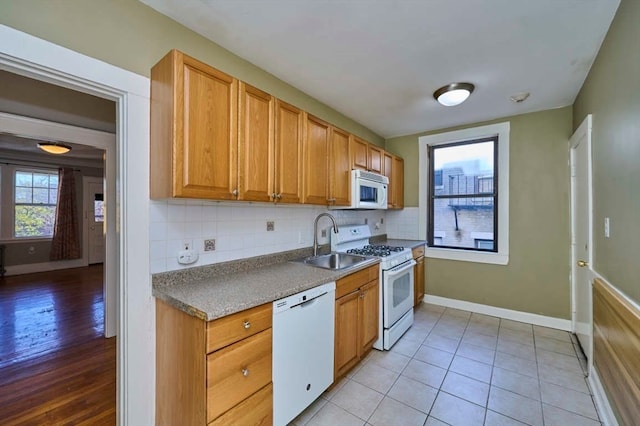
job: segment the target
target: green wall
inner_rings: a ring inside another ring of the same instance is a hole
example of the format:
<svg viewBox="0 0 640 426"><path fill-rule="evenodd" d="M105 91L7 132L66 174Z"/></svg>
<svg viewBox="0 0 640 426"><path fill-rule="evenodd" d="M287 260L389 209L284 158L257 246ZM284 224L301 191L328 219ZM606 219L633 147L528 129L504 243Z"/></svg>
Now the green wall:
<svg viewBox="0 0 640 426"><path fill-rule="evenodd" d="M57 0L53 1L33 0L0 0L0 23L142 75L149 76L151 67L171 49L176 48L198 59L278 97L373 143L383 146L385 140L370 130L243 59L141 3L135 0Z"/></svg>
<svg viewBox="0 0 640 426"><path fill-rule="evenodd" d="M593 114L592 153L593 157L594 245L594 269L612 284L639 304L640 302L640 166L640 2L636 0L622 0L611 27L594 64L574 104L574 128L578 127L588 113ZM604 238L604 217L609 217L611 229L610 238Z"/></svg>
<svg viewBox="0 0 640 426"><path fill-rule="evenodd" d="M570 320L570 199L568 157L568 141L572 132L572 107L557 109L505 118L476 124L386 140L386 149L405 158L405 206L418 206L418 136L445 132L461 128L510 121L510 262L505 266L444 260L428 258L426 265L426 289L428 294Z"/></svg>

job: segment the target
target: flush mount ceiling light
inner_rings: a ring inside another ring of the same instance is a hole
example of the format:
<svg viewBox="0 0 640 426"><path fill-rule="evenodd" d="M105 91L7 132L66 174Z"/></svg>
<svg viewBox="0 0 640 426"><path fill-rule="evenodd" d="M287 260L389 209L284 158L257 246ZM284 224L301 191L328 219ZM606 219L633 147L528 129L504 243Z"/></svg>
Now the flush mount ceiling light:
<svg viewBox="0 0 640 426"><path fill-rule="evenodd" d="M42 142L37 144L38 148L48 153L58 155L68 153L72 148L69 146L61 143L53 142Z"/></svg>
<svg viewBox="0 0 640 426"><path fill-rule="evenodd" d="M436 100L441 104L445 106L453 106L458 105L464 102L474 90L474 85L470 83L451 83L436 90L433 95Z"/></svg>

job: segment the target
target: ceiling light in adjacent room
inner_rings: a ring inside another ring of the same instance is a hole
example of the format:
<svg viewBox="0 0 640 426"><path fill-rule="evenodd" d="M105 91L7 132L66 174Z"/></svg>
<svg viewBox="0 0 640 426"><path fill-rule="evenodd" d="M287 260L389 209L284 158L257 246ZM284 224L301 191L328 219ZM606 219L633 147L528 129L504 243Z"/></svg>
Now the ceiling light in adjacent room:
<svg viewBox="0 0 640 426"><path fill-rule="evenodd" d="M68 153L71 149L71 147L67 145L55 142L42 142L37 145L39 149L51 154L56 154L56 155Z"/></svg>
<svg viewBox="0 0 640 426"><path fill-rule="evenodd" d="M464 102L474 90L474 85L470 83L451 83L436 90L433 95L436 100L441 104L445 106L453 106L458 105Z"/></svg>

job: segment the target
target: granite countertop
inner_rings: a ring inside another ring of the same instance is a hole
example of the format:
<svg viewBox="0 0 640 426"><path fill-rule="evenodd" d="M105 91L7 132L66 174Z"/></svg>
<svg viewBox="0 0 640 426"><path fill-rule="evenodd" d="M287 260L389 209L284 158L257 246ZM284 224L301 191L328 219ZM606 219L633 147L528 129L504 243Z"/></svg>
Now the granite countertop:
<svg viewBox="0 0 640 426"><path fill-rule="evenodd" d="M263 256L258 258L200 267L178 271L155 274L152 279L154 296L190 315L209 321L266 303L271 302L340 278L378 263L378 259L372 258L354 268L341 271L327 270L289 261L285 257L275 258L276 263L268 263L274 256Z"/></svg>

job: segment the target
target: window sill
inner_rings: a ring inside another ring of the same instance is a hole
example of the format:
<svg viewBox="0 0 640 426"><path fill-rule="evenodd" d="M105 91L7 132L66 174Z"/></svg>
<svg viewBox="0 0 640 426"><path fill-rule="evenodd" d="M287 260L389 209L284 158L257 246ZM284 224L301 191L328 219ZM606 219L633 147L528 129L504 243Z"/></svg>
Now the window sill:
<svg viewBox="0 0 640 426"><path fill-rule="evenodd" d="M478 252L465 250L447 249L434 248L426 247L426 257L431 258L461 261L480 263L503 265L507 265L509 262L509 257L508 253L500 253Z"/></svg>

